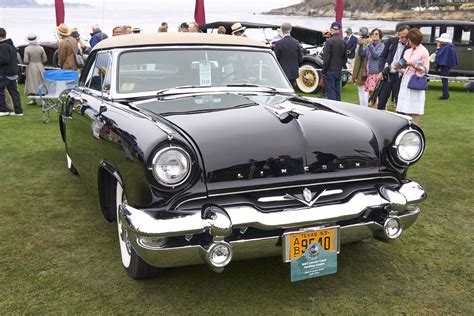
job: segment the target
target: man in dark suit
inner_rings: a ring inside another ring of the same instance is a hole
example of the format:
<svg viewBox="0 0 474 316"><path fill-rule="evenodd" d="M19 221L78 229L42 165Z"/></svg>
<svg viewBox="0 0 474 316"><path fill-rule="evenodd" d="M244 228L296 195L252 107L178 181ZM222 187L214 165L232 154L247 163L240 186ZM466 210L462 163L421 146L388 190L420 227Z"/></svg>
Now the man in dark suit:
<svg viewBox="0 0 474 316"><path fill-rule="evenodd" d="M355 54L355 50L357 46L357 38L353 35L352 30L349 26L345 31L347 36L345 36L343 40L346 44L347 48L347 61L350 66L352 71Z"/></svg>
<svg viewBox="0 0 474 316"><path fill-rule="evenodd" d="M397 65L399 61L403 56L404 52L409 48L407 35L408 33L408 26L404 25L400 25L397 30L397 36L389 38L385 44L385 47L381 55L380 68L384 70L380 75L380 79L385 78L379 93L378 105L378 109L384 110L391 94L395 103L397 103L401 80L402 75L399 71Z"/></svg>
<svg viewBox="0 0 474 316"><path fill-rule="evenodd" d="M294 86L296 85L296 80L299 76L299 66L302 62L303 59L302 50L299 42L290 35L292 27L290 23L282 23L281 28L283 38L279 40L275 43L274 51L279 62L291 84Z"/></svg>

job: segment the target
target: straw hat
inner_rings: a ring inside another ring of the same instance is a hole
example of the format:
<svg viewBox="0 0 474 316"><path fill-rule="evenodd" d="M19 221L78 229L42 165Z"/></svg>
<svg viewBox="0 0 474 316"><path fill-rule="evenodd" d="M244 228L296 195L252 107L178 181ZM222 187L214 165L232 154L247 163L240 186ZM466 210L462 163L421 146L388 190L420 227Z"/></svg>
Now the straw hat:
<svg viewBox="0 0 474 316"><path fill-rule="evenodd" d="M69 36L71 34L71 30L68 27L68 26L62 23L56 28L58 34L64 36Z"/></svg>
<svg viewBox="0 0 474 316"><path fill-rule="evenodd" d="M232 35L233 34L237 32L241 32L245 31L246 27L242 26L241 23L234 23L231 27L232 31Z"/></svg>
<svg viewBox="0 0 474 316"><path fill-rule="evenodd" d="M25 39L29 42L34 42L38 40L38 36L34 34L28 34L27 38Z"/></svg>
<svg viewBox="0 0 474 316"><path fill-rule="evenodd" d="M452 40L450 34L446 33L442 33L436 40L437 41L447 43L452 43Z"/></svg>

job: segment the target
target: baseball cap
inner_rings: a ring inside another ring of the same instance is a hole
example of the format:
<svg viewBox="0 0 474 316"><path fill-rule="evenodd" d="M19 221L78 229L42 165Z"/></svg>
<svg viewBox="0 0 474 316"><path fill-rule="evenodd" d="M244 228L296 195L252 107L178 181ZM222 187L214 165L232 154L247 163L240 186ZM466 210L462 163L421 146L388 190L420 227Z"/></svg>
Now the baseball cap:
<svg viewBox="0 0 474 316"><path fill-rule="evenodd" d="M338 30L342 29L341 28L341 24L340 23L336 21L337 22L333 22L331 25L331 29Z"/></svg>

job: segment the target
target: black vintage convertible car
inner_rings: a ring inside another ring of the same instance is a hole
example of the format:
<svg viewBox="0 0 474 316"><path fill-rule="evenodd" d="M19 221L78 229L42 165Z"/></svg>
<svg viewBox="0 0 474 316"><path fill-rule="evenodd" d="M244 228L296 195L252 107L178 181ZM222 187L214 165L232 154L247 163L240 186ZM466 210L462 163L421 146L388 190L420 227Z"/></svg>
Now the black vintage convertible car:
<svg viewBox="0 0 474 316"><path fill-rule="evenodd" d="M156 33L118 36L102 41L93 50L82 73L78 87L68 92L61 104L59 124L69 170L83 179L85 185L100 204L103 215L110 222L116 221L122 263L130 277L138 279L154 276L163 268L204 263L219 273L234 260L281 255L283 262L293 262L311 245L321 244L325 251L339 253L340 245L374 237L389 241L396 239L415 222L420 211L416 204L426 198L423 187L406 177L408 167L421 158L425 140L421 129L404 116L345 103L296 95L269 47L258 41L246 38L207 34L175 33Z"/></svg>

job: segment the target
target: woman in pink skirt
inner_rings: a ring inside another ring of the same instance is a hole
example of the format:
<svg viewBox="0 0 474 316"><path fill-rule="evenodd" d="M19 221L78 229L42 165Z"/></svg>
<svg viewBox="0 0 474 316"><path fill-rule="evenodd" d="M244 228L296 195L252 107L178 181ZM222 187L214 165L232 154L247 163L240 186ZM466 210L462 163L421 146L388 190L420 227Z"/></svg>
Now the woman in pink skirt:
<svg viewBox="0 0 474 316"><path fill-rule="evenodd" d="M365 91L371 95L374 91L379 79L379 75L381 71L380 66L380 57L384 49L384 45L381 41L383 34L380 29L375 28L371 32L369 37L368 42L369 43L365 49L359 50L359 55L367 57L367 78L364 87Z"/></svg>

